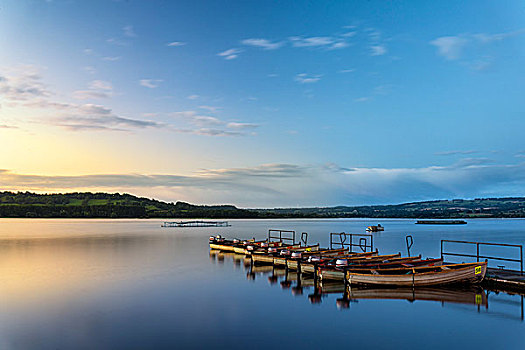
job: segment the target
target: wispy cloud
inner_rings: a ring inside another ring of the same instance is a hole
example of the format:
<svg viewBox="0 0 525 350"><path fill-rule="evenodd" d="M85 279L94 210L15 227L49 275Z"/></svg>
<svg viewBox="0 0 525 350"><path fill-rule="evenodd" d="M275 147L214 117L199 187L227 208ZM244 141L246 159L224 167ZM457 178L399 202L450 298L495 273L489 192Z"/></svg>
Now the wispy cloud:
<svg viewBox="0 0 525 350"><path fill-rule="evenodd" d="M95 74L96 72L96 68L92 66L87 66L83 67L83 70L90 74Z"/></svg>
<svg viewBox="0 0 525 350"><path fill-rule="evenodd" d="M193 131L200 133L216 136L238 136L245 135L245 131L249 129L254 129L259 127L258 124L233 121L226 121L213 116L203 114L192 111L184 111L180 112L174 112L170 114L170 116L187 124L199 128Z"/></svg>
<svg viewBox="0 0 525 350"><path fill-rule="evenodd" d="M348 44L344 39L331 36L317 36L309 37L297 36L293 36L289 38L289 39L293 47L315 47L333 49L338 49L343 48L348 46Z"/></svg>
<svg viewBox="0 0 525 350"><path fill-rule="evenodd" d="M471 150L450 150L452 151L448 151L436 152L435 155L441 156L460 155L465 155L477 153L479 151Z"/></svg>
<svg viewBox="0 0 525 350"><path fill-rule="evenodd" d="M147 88L154 89L152 88L157 88L159 85L163 80L159 79L141 79L139 82L140 85Z"/></svg>
<svg viewBox="0 0 525 350"><path fill-rule="evenodd" d="M430 42L433 45L438 48L438 54L442 56L448 60L455 60L459 58L464 46L468 43L468 39L458 36L443 36L445 37L440 37Z"/></svg>
<svg viewBox="0 0 525 350"><path fill-rule="evenodd" d="M371 53L369 53L373 56L379 56L383 55L387 53L387 50L385 46L383 45L373 45L371 46L370 47Z"/></svg>
<svg viewBox="0 0 525 350"><path fill-rule="evenodd" d="M106 81L98 80L93 80L89 85L89 90L78 90L73 92L73 97L80 100L91 99L108 98L112 96L113 92L113 88L111 83Z"/></svg>
<svg viewBox="0 0 525 350"><path fill-rule="evenodd" d="M108 93L103 91L95 90L77 90L72 93L73 98L80 100L96 99L107 98L108 98L112 95Z"/></svg>
<svg viewBox="0 0 525 350"><path fill-rule="evenodd" d="M124 36L133 38L137 36L132 25L127 25L122 28Z"/></svg>
<svg viewBox="0 0 525 350"><path fill-rule="evenodd" d="M494 42L501 41L519 35L525 34L525 28L509 32L493 34L480 33L474 34L462 34L451 36L442 36L430 41L430 44L436 47L438 55L442 56L447 60L453 61L462 58L467 47L472 48L490 44ZM489 63L486 59L480 63L471 65L471 68L478 69L483 69Z"/></svg>
<svg viewBox="0 0 525 350"><path fill-rule="evenodd" d="M101 58L103 59L101 60L105 61L114 62L119 60L123 57L119 56L106 56Z"/></svg>
<svg viewBox="0 0 525 350"><path fill-rule="evenodd" d="M13 125L1 124L0 125L0 129L18 129L18 127Z"/></svg>
<svg viewBox="0 0 525 350"><path fill-rule="evenodd" d="M189 95L187 98L191 100L195 100L199 98L200 96L196 94L191 94L193 95Z"/></svg>
<svg viewBox="0 0 525 350"><path fill-rule="evenodd" d="M109 44L110 44L118 46L126 46L130 45L130 42L126 41L116 38L109 38L105 41Z"/></svg>
<svg viewBox="0 0 525 350"><path fill-rule="evenodd" d="M242 50L236 48L232 48L224 51L217 54L218 56L222 57L227 60L230 60L234 59L238 57L238 54L242 52Z"/></svg>
<svg viewBox="0 0 525 350"><path fill-rule="evenodd" d="M200 105L202 106L198 106L198 108L210 111L211 112L215 112L221 109L221 107L212 106L204 105Z"/></svg>
<svg viewBox="0 0 525 350"><path fill-rule="evenodd" d="M315 75L303 73L299 74L297 74L294 79L296 81L302 84L314 83L319 81L321 79L322 75Z"/></svg>
<svg viewBox="0 0 525 350"><path fill-rule="evenodd" d="M186 43L184 42L176 41L172 41L174 42L170 42L166 44L166 46L171 47L177 47L186 45Z"/></svg>
<svg viewBox="0 0 525 350"><path fill-rule="evenodd" d="M244 207L279 206L292 206L395 203L409 201L448 198L469 198L499 195L515 195L516 191L525 185L525 163L511 164L473 164L453 164L449 166L431 166L416 168L360 168L344 167L334 163L314 165L280 164L278 163L239 168L209 169L201 170L188 175L170 174L166 175L144 174L109 174L70 176L47 176L15 173L5 170L0 170L0 183L9 184L13 189L22 190L57 191L67 189L71 191L82 189L91 190L96 189L118 191L131 191L137 193L155 193L156 189L166 200L185 199L184 194L190 191L194 202L233 203ZM167 192L173 198L166 198Z"/></svg>
<svg viewBox="0 0 525 350"><path fill-rule="evenodd" d="M245 136L254 134L252 130L260 125L236 120L222 120L213 116L197 113L193 111L175 113L170 116L184 120L184 125L178 125L172 121L164 122L121 115L115 112L109 107L103 105L90 103L75 103L56 101L51 100L51 96L57 96L45 87L37 67L29 66L19 66L14 74L0 74L0 92L7 102L15 106L26 108L35 116L32 122L63 128L72 131L109 131L128 132L143 129L160 129L170 132L195 135L216 136ZM110 97L113 93L113 86L110 82L102 80L93 80L88 85L88 89L75 91L73 95L78 99L99 98ZM161 80L144 79L141 84L149 88L156 87ZM7 129L12 124L2 123L2 129ZM217 110L217 107L201 106L210 110ZM153 114L142 113L143 117L153 116Z"/></svg>
<svg viewBox="0 0 525 350"><path fill-rule="evenodd" d="M48 97L52 95L51 91L47 87L42 81L42 78L39 73L39 67L32 65L19 65L12 69L9 75L0 75L0 94L6 99L14 101L24 101L36 98L41 98Z"/></svg>
<svg viewBox="0 0 525 350"><path fill-rule="evenodd" d="M274 50L279 48L283 46L285 42L273 42L269 40L260 38L252 38L248 39L245 39L240 42L244 45L253 46L262 48L266 50Z"/></svg>

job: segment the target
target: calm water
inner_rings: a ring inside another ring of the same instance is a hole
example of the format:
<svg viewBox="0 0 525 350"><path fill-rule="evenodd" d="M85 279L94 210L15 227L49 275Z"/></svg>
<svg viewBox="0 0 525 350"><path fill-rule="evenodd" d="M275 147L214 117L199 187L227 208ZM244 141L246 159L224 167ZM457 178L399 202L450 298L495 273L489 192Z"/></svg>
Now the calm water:
<svg viewBox="0 0 525 350"><path fill-rule="evenodd" d="M250 269L241 258L230 254L210 254L207 242L209 235L219 233L229 237L266 237L268 228L308 231L310 241L328 245L329 232L364 233L364 228L378 220L231 220L232 228L160 228L160 220L25 220L0 219L0 349L67 349L230 348L325 348L334 346L355 347L366 349L440 349L444 348L521 349L525 348L525 323L522 319L522 300L519 296L487 291L453 291L429 298L427 294L414 301L407 301L407 296L378 298L358 291L350 302L344 301L343 290L336 285L319 296L306 278L298 288L296 277L289 275L286 282L282 272L263 268L255 271L255 279L247 279ZM415 237L411 252L425 256L440 256L440 239L459 239L525 244L525 220L470 220L468 226L416 226L413 220L380 220L387 231L374 234L374 243L381 253L406 253L405 234ZM279 276L270 283L272 273Z"/></svg>

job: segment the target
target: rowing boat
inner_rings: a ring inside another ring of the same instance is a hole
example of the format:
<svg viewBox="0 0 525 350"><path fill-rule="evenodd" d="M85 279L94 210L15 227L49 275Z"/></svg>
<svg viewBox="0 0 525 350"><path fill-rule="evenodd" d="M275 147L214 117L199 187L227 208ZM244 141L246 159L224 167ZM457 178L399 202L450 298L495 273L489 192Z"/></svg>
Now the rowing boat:
<svg viewBox="0 0 525 350"><path fill-rule="evenodd" d="M487 262L477 262L473 263L453 264L437 266L389 269L371 269L366 271L358 272L346 271L346 279L349 284L384 286L415 287L460 283L480 283L485 276L487 267Z"/></svg>
<svg viewBox="0 0 525 350"><path fill-rule="evenodd" d="M332 255L315 254L307 256L302 257L298 259L288 259L286 263L288 268L294 270L298 269L300 264L301 272L306 273L315 273L317 266L322 263L335 259L360 258L364 258L376 256L378 255L377 251L375 252L366 252L360 253L354 252L346 253L334 256Z"/></svg>
<svg viewBox="0 0 525 350"><path fill-rule="evenodd" d="M273 251L269 252L263 251L254 251L251 256L254 264L265 264L286 265L287 260L292 257L297 256L309 256L314 254L317 256L335 256L344 254L348 252L348 248L332 249L320 249L317 245L315 250L309 248L305 248L302 252L300 248L293 250L286 249L278 251ZM310 249L310 251L306 250Z"/></svg>
<svg viewBox="0 0 525 350"><path fill-rule="evenodd" d="M287 254L284 252L274 258L273 263L276 265L282 265L287 266L287 261L304 257L313 256L321 256L328 257L328 256L332 257L337 256L344 255L348 253L348 248L340 248L338 249L320 249L316 251L304 252L297 254Z"/></svg>

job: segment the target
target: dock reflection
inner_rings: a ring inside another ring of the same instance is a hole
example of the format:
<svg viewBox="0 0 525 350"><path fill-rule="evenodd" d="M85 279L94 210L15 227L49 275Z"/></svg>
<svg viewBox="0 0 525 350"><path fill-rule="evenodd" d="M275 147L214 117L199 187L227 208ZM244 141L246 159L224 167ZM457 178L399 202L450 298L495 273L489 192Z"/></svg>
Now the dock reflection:
<svg viewBox="0 0 525 350"><path fill-rule="evenodd" d="M331 295L340 295L335 302L338 309L343 310L351 309L351 303L357 303L361 300L405 300L411 303L422 301L439 302L443 307L455 305L467 306L471 310L488 315L524 321L524 295L508 293L500 290L490 290L477 286L451 286L435 288L377 288L355 287L337 281L323 282L315 279L313 275L301 274L281 266L263 265L253 265L250 258L239 254L210 250L210 260L214 263L224 264L225 258L230 258L235 266L243 266L248 280L266 279L271 286L279 286L284 290L290 290L292 295L299 297L306 295L308 300L311 304L321 304L325 298Z"/></svg>

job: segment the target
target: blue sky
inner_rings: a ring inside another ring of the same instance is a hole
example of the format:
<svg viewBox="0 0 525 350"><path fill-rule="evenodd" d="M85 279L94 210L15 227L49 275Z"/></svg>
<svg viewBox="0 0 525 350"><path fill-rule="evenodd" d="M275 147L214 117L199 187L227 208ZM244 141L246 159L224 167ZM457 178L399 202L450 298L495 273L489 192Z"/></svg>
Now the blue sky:
<svg viewBox="0 0 525 350"><path fill-rule="evenodd" d="M170 201L183 200L195 203L232 203L243 207L310 206L392 203L432 199L523 195L525 180L524 108L525 4L520 1L497 2L373 1L292 2L250 1L21 1L4 1L0 8L0 143L0 186L5 189L45 192L89 190L128 192Z"/></svg>

